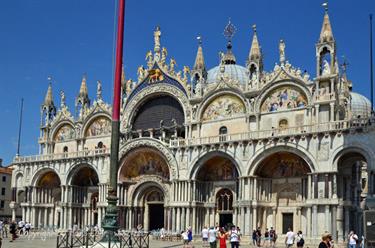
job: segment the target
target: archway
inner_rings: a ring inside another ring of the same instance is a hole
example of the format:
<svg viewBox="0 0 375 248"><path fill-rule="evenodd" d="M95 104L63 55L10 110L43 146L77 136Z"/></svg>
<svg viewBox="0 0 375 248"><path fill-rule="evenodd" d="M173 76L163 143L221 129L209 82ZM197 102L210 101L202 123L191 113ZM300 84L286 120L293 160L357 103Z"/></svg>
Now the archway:
<svg viewBox="0 0 375 248"><path fill-rule="evenodd" d="M226 188L223 188L216 193L216 208L219 215L219 223L220 227L224 227L228 229L233 223L233 195L232 191Z"/></svg>
<svg viewBox="0 0 375 248"><path fill-rule="evenodd" d="M74 205L70 211L72 212L71 216L67 216L67 218L71 218L71 225L76 225L81 228L83 228L86 226L93 226L98 224L98 211L97 207L99 187L99 178L97 173L90 165L84 164L80 164L82 165L77 165L75 170L73 170L70 174L68 186L71 192L72 198L67 200Z"/></svg>
<svg viewBox="0 0 375 248"><path fill-rule="evenodd" d="M160 177L165 180L169 180L170 176L169 167L167 161L164 156L160 152L153 148L145 147L135 149L126 155L126 156L122 161L121 166L119 170L119 182L135 181L142 176L148 175L152 175Z"/></svg>
<svg viewBox="0 0 375 248"><path fill-rule="evenodd" d="M200 181L234 181L236 180L238 176L238 172L233 162L233 161L228 158L223 156L218 155L210 158L206 161L203 164L199 169L199 170L197 174L196 179Z"/></svg>
<svg viewBox="0 0 375 248"><path fill-rule="evenodd" d="M255 178L253 178L251 183L255 188L252 197L259 203L253 222L253 227L260 227L264 229L271 226L275 228L278 233L286 233L288 228L292 228L292 230L298 230L302 227L301 223L306 223L309 209L303 207L308 196L308 177L311 172L311 167L305 159L293 152L287 151L277 151L265 156L259 163L255 169L254 174ZM307 230L300 230L305 234Z"/></svg>
<svg viewBox="0 0 375 248"><path fill-rule="evenodd" d="M338 198L342 204L340 204L343 210L340 214L340 222L338 232L339 239L346 239L345 234L352 230L356 230L358 234L362 234L363 226L362 219L363 211L367 209L365 200L368 194L373 194L375 186L374 184L375 175L368 170L368 162L365 156L355 149L347 149L337 158L337 192Z"/></svg>
<svg viewBox="0 0 375 248"><path fill-rule="evenodd" d="M59 177L57 173L53 171L47 171L39 175L36 181L35 187L31 189L33 195L32 199L34 203L34 207L35 214L33 217L31 213L25 215L29 216L29 220L36 227L40 228L44 228L60 226L60 223L58 215L58 209L60 208L61 194L61 182Z"/></svg>
<svg viewBox="0 0 375 248"><path fill-rule="evenodd" d="M165 226L164 225L164 195L162 191L158 188L156 187L152 187L148 188L144 198L144 204L146 209L145 214L145 218L148 218L144 221L149 223L145 223L147 230L155 230L160 229Z"/></svg>

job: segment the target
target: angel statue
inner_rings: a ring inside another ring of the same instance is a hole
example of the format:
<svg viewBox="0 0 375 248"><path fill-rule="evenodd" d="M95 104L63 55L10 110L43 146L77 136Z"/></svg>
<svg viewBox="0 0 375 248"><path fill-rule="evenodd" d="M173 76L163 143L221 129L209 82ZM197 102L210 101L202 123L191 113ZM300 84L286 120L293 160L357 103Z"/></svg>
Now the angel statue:
<svg viewBox="0 0 375 248"><path fill-rule="evenodd" d="M170 61L170 72L172 72L173 74L175 67L176 66L177 66L175 59L171 58Z"/></svg>
<svg viewBox="0 0 375 248"><path fill-rule="evenodd" d="M183 69L183 79L186 80L187 80L188 76L188 75L190 72L190 68L188 66L184 66Z"/></svg>
<svg viewBox="0 0 375 248"><path fill-rule="evenodd" d="M151 50L146 53L146 57L145 60L146 60L149 67L153 66L152 65L153 59L153 55Z"/></svg>
<svg viewBox="0 0 375 248"><path fill-rule="evenodd" d="M145 74L145 70L143 66L141 66L143 65L139 66L137 72L138 78L138 82L139 82L144 78Z"/></svg>
<svg viewBox="0 0 375 248"><path fill-rule="evenodd" d="M280 40L279 45L279 51L280 59L280 63L284 63L285 61L285 42L282 40Z"/></svg>
<svg viewBox="0 0 375 248"><path fill-rule="evenodd" d="M164 64L166 60L166 58L168 54L167 50L164 46L162 49L162 53L161 62Z"/></svg>

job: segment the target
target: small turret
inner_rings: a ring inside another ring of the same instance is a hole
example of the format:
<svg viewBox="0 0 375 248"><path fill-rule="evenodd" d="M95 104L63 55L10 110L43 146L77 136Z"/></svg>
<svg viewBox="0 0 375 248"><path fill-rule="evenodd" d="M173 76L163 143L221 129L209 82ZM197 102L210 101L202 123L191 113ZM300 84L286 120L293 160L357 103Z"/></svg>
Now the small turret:
<svg viewBox="0 0 375 248"><path fill-rule="evenodd" d="M261 48L257 37L256 24L252 26L254 32L250 50L247 63L247 67L249 71L249 76L250 80L258 79L260 75L263 70L263 57L261 52Z"/></svg>
<svg viewBox="0 0 375 248"><path fill-rule="evenodd" d="M43 103L41 106L41 117L42 115L41 122L41 126L46 125L52 120L56 113L56 108L54 104L52 90L52 84L50 76L49 79L50 80L46 95ZM43 122L44 120L44 124Z"/></svg>
<svg viewBox="0 0 375 248"><path fill-rule="evenodd" d="M90 100L88 96L88 92L86 80L86 74L84 74L82 80L79 93L76 99L76 104L75 102L77 113L79 108L79 116L81 116L84 110L88 108L90 105Z"/></svg>
<svg viewBox="0 0 375 248"><path fill-rule="evenodd" d="M204 60L204 58L202 46L202 40L200 36L197 37L198 41L198 46L197 53L194 65L192 71L191 70L192 79L191 81L193 82L194 86L199 82L197 81L205 81L207 78L207 72Z"/></svg>

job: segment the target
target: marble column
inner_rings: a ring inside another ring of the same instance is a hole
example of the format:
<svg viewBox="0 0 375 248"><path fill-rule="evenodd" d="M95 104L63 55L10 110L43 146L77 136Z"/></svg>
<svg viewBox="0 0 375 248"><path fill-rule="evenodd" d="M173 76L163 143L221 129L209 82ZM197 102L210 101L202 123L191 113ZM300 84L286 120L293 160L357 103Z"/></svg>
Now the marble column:
<svg viewBox="0 0 375 248"><path fill-rule="evenodd" d="M306 233L308 237L312 238L311 228L312 226L311 209L311 208L312 207L308 206L306 212L307 218Z"/></svg>
<svg viewBox="0 0 375 248"><path fill-rule="evenodd" d="M181 231L181 209L179 206L177 209L177 214L176 219L177 217L176 225L176 229L177 231Z"/></svg>
<svg viewBox="0 0 375 248"><path fill-rule="evenodd" d="M330 207L331 206L327 205L325 207L325 230L330 231L331 229L331 227L330 222L331 224L334 220L334 218L332 218L332 220L331 221ZM333 217L333 215L331 216Z"/></svg>
<svg viewBox="0 0 375 248"><path fill-rule="evenodd" d="M196 233L198 233L197 222L196 223L197 216L196 211L197 213L196 207L193 207L192 210L193 214L192 212L192 226L195 231L196 229Z"/></svg>
<svg viewBox="0 0 375 248"><path fill-rule="evenodd" d="M338 240L338 234L337 227L338 221L337 208L336 206L332 206L332 232L334 240ZM342 225L341 223L341 227L342 229Z"/></svg>
<svg viewBox="0 0 375 248"><path fill-rule="evenodd" d="M317 212L318 208L317 205L313 205L312 208L313 211L312 216L312 234L313 238L318 238L318 232L317 227L318 229L317 222Z"/></svg>
<svg viewBox="0 0 375 248"><path fill-rule="evenodd" d="M177 230L176 225L176 210L173 206L172 211L172 231L176 231Z"/></svg>
<svg viewBox="0 0 375 248"><path fill-rule="evenodd" d="M187 227L190 226L193 228L192 224L191 226L190 215L191 215L190 211L190 207L186 208L186 225ZM194 230L193 231L194 233Z"/></svg>
<svg viewBox="0 0 375 248"><path fill-rule="evenodd" d="M343 241L346 234L345 232L344 234L344 209L342 205L338 205L337 208L336 220L337 226L338 239L339 241ZM349 218L347 223L346 213L347 215L347 208L345 208L345 231L349 231ZM349 215L347 216L349 217Z"/></svg>
<svg viewBox="0 0 375 248"><path fill-rule="evenodd" d="M257 221L257 208L255 205L253 208L253 217L252 215L253 219L252 217L253 221L253 229L255 229L259 226L256 225L258 224Z"/></svg>

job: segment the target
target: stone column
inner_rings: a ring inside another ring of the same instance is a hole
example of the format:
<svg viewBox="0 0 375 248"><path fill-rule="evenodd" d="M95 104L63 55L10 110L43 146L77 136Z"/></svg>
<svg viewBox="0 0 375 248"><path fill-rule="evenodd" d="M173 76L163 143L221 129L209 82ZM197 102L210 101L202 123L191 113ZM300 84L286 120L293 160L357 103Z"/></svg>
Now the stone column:
<svg viewBox="0 0 375 248"><path fill-rule="evenodd" d="M272 209L272 221L273 223L272 224L275 230L276 228L276 209L278 208L274 207Z"/></svg>
<svg viewBox="0 0 375 248"><path fill-rule="evenodd" d="M176 220L177 218L176 223L176 229L177 231L181 231L181 209L179 206L177 209L177 213Z"/></svg>
<svg viewBox="0 0 375 248"><path fill-rule="evenodd" d="M257 227L257 206L254 206L253 209L253 217L252 215L253 219L252 217L253 221L253 229L256 229Z"/></svg>
<svg viewBox="0 0 375 248"><path fill-rule="evenodd" d="M196 211L197 211L196 207L197 208L195 205L192 209L192 226L195 231L196 229L196 233L198 233L199 230L197 230L197 221L196 223L197 216Z"/></svg>
<svg viewBox="0 0 375 248"><path fill-rule="evenodd" d="M327 205L325 207L325 230L329 231L331 230L331 226L330 223L334 222L334 217L332 214L332 221L331 218L330 211L330 207L331 206Z"/></svg>
<svg viewBox="0 0 375 248"><path fill-rule="evenodd" d="M338 240L338 234L337 227L338 221L337 208L336 206L332 206L332 222L331 220L332 226L332 232L334 240ZM342 225L341 223L341 227L342 229ZM335 219L336 216L336 221Z"/></svg>
<svg viewBox="0 0 375 248"><path fill-rule="evenodd" d="M309 206L308 206L306 211L307 217L306 232L307 236L310 238L312 238L311 228L312 226L311 211L311 207Z"/></svg>
<svg viewBox="0 0 375 248"><path fill-rule="evenodd" d="M186 210L186 225L188 226L192 226L190 227L194 228L191 223L190 219L191 215L190 217L191 213L190 212L190 208L189 206ZM193 231L194 233L194 230Z"/></svg>
<svg viewBox="0 0 375 248"><path fill-rule="evenodd" d="M172 221L172 225L171 229L172 231L176 231L177 230L176 225L176 211L174 207L171 208L172 214L172 219L171 217Z"/></svg>
<svg viewBox="0 0 375 248"><path fill-rule="evenodd" d="M313 211L312 216L312 235L314 239L318 238L318 232L317 227L318 229L317 222L317 209L318 209L317 205L313 205L312 208Z"/></svg>
<svg viewBox="0 0 375 248"><path fill-rule="evenodd" d="M340 241L344 241L344 236L347 234L345 233L344 232L344 225L343 227L344 221L344 209L342 205L338 205L337 208L337 213L336 218L337 226L338 240ZM349 231L349 213L347 210L347 208L345 208L345 227L346 231Z"/></svg>
<svg viewBox="0 0 375 248"><path fill-rule="evenodd" d="M337 175L338 174L334 173L332 179L333 183L332 181L332 198L336 199L337 197Z"/></svg>

